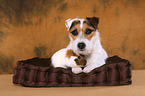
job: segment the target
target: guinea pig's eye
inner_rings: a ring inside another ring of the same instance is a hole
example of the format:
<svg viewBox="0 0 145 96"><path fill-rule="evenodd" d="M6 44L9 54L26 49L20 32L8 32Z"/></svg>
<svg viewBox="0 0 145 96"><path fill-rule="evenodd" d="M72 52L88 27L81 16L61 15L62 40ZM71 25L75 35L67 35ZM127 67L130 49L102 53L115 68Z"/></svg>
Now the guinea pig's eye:
<svg viewBox="0 0 145 96"><path fill-rule="evenodd" d="M81 59L80 55L79 57L78 55L78 59Z"/></svg>
<svg viewBox="0 0 145 96"><path fill-rule="evenodd" d="M71 31L72 35L77 36L78 34L77 29L73 30L72 33Z"/></svg>
<svg viewBox="0 0 145 96"><path fill-rule="evenodd" d="M93 30L89 29L86 29L85 35L86 34L88 35L91 34Z"/></svg>

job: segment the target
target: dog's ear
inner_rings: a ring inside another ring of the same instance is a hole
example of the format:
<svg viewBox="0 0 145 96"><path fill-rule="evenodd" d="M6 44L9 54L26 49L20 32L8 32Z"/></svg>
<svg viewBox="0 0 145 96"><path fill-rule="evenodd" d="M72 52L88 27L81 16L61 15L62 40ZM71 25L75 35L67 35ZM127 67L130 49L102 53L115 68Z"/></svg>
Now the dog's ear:
<svg viewBox="0 0 145 96"><path fill-rule="evenodd" d="M95 27L93 28L98 29L99 19L100 18L94 17L90 17L92 18L88 17L86 18L87 20L89 25Z"/></svg>
<svg viewBox="0 0 145 96"><path fill-rule="evenodd" d="M67 26L67 30L68 32L70 28L73 21L73 19L67 19L65 22L66 28Z"/></svg>

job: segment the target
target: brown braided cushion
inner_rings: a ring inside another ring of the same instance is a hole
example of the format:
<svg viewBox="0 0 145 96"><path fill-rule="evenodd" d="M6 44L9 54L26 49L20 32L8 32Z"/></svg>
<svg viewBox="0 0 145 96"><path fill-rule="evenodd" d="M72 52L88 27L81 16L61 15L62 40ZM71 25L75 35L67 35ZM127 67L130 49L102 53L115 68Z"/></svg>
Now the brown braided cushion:
<svg viewBox="0 0 145 96"><path fill-rule="evenodd" d="M85 73L75 74L69 69L57 68L50 67L50 57L49 59L39 58L35 58L23 61L18 61L17 66L14 70L13 83L16 84L20 84L24 86L39 87L56 87L61 86L65 87L72 86L78 87L79 86L109 86L124 85L128 85L132 83L131 76L132 76L131 69L131 65L128 60L122 59L117 56L112 56L114 57L111 57L106 60L106 64L101 67L97 68L93 70L89 73Z"/></svg>

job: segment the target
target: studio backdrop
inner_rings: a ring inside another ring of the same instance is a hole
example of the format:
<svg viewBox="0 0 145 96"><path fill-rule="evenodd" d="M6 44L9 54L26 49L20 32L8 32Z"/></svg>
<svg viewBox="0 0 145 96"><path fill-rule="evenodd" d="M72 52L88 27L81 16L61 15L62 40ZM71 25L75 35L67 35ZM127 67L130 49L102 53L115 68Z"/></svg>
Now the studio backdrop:
<svg viewBox="0 0 145 96"><path fill-rule="evenodd" d="M107 52L109 56L117 55L130 61L132 65L132 69L145 69L145 5L145 0L0 0L0 74L13 73L13 69L16 65L16 61L23 60L35 57L48 58L52 56L52 54L60 49L65 47L68 45L69 41L67 29L65 26L65 20L71 18L83 18L95 16L100 18L99 27L100 34L101 36L101 40L103 47Z"/></svg>

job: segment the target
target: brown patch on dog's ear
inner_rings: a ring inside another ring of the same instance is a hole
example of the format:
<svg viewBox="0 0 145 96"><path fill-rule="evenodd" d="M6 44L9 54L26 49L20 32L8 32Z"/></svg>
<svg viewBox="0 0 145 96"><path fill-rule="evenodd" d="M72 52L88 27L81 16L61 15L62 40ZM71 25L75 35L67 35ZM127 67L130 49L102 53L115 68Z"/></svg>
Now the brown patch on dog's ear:
<svg viewBox="0 0 145 96"><path fill-rule="evenodd" d="M70 48L68 51L67 49L66 56L67 58L71 58L69 57L74 56L78 57Z"/></svg>
<svg viewBox="0 0 145 96"><path fill-rule="evenodd" d="M86 20L87 18L87 22L86 23L90 26L95 27L93 28L98 29L99 19L100 18L94 17L90 17L92 18L87 17Z"/></svg>
<svg viewBox="0 0 145 96"><path fill-rule="evenodd" d="M73 21L71 25L69 30L71 30L75 25L80 24L80 21L78 20L74 21Z"/></svg>

